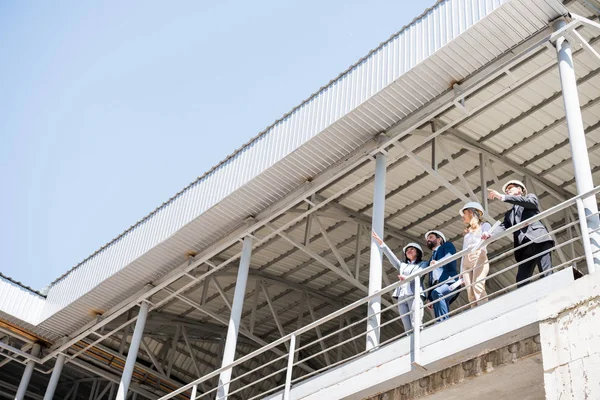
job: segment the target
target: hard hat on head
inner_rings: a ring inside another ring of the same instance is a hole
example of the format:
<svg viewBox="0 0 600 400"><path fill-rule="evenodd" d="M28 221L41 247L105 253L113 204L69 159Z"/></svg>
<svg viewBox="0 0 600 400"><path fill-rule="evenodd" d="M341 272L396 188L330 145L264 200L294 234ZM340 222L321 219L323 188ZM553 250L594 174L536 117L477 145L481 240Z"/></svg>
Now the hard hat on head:
<svg viewBox="0 0 600 400"><path fill-rule="evenodd" d="M510 180L503 185L502 190L503 193L506 193L506 190L510 185L514 185L519 186L523 189L523 193L526 194L527 194L527 190L525 186L521 181L515 180Z"/></svg>
<svg viewBox="0 0 600 400"><path fill-rule="evenodd" d="M407 249L410 247L412 247L418 250L423 254L423 251L420 245L416 243L412 242L410 243L408 243L403 249L403 254L406 254Z"/></svg>
<svg viewBox="0 0 600 400"><path fill-rule="evenodd" d="M460 216L463 216L466 209L473 209L477 210L481 212L481 214L484 214L485 212L482 205L480 203L476 202L468 202L461 208L459 212Z"/></svg>
<svg viewBox="0 0 600 400"><path fill-rule="evenodd" d="M427 238L430 234L435 234L443 239L444 242L446 242L446 238L444 234L440 231L435 230L431 230L426 233L424 237L425 237L426 240Z"/></svg>

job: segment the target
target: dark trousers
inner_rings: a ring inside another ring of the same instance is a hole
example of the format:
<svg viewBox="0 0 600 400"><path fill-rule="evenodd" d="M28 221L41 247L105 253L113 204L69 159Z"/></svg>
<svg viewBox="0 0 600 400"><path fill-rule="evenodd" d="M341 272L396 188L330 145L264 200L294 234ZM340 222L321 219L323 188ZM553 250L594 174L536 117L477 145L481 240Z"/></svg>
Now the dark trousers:
<svg viewBox="0 0 600 400"><path fill-rule="evenodd" d="M431 291L429 296L429 300L433 302L439 299L433 306L434 311L437 322L440 322L449 318L450 305L458 296L458 294L442 298L452 292L448 284L443 284L436 288Z"/></svg>
<svg viewBox="0 0 600 400"><path fill-rule="evenodd" d="M519 265L516 280L518 287L521 287L531 282L531 281L520 283L533 275L536 264L539 272L544 272L544 277L553 273L549 270L552 268L551 251L546 251L554 246L553 241L546 241L541 243L531 243L525 247L515 252L515 258L517 262L527 259L531 259Z"/></svg>

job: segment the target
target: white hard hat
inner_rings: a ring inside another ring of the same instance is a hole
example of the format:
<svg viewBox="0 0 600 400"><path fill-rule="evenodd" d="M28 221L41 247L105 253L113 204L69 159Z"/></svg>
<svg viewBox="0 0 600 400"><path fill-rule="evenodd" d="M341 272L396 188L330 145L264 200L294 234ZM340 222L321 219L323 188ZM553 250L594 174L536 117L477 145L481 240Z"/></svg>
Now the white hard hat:
<svg viewBox="0 0 600 400"><path fill-rule="evenodd" d="M485 212L481 204L477 202L468 202L460 209L459 213L462 217L464 213L464 210L469 209L474 209L479 210L483 215Z"/></svg>
<svg viewBox="0 0 600 400"><path fill-rule="evenodd" d="M527 194L527 190L525 186L521 181L515 180L510 180L503 185L502 190L503 193L506 193L506 190L509 185L515 185L519 186L523 189L523 193L526 194Z"/></svg>
<svg viewBox="0 0 600 400"><path fill-rule="evenodd" d="M435 234L442 238L444 242L446 242L446 238L444 234L440 231L435 230L431 230L426 233L424 237L425 237L426 240L427 238L430 234Z"/></svg>
<svg viewBox="0 0 600 400"><path fill-rule="evenodd" d="M410 243L408 243L403 249L403 254L406 254L406 252L409 247L413 247L420 251L422 255L423 253L423 251L420 245L416 243L412 242Z"/></svg>

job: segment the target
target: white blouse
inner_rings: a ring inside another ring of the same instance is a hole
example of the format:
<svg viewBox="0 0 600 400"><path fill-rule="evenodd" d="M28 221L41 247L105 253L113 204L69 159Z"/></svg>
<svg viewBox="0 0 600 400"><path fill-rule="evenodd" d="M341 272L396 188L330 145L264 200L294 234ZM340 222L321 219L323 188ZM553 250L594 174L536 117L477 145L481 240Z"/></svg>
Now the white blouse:
<svg viewBox="0 0 600 400"><path fill-rule="evenodd" d="M464 236L463 245L463 251L469 247L478 246L482 241L482 234L490 231L492 227L488 222L484 222L478 230L473 232L469 232ZM486 251L485 245L481 250Z"/></svg>

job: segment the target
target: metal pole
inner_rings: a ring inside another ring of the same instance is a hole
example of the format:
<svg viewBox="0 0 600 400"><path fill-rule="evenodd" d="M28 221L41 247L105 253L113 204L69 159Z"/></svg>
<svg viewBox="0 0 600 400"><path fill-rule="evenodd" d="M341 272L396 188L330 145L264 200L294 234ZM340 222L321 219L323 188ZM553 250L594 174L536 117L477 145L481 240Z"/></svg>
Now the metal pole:
<svg viewBox="0 0 600 400"><path fill-rule="evenodd" d="M65 354L58 354L51 377L45 393L43 400L52 400L54 396L55 391L60 378L61 373L64 365L65 358Z"/></svg>
<svg viewBox="0 0 600 400"><path fill-rule="evenodd" d="M140 344L142 339L149 308L149 304L144 301L141 304L132 338L127 357L116 398L118 400L125 400L128 392L133 372L135 365Z"/></svg>
<svg viewBox="0 0 600 400"><path fill-rule="evenodd" d="M222 367L225 367L234 361L238 335L247 280L249 271L253 240L251 236L246 236L244 240L237 278L232 307L228 328L222 362ZM232 373L232 369L227 369L220 374L219 379L219 387L216 398L221 399L227 398Z"/></svg>
<svg viewBox="0 0 600 400"><path fill-rule="evenodd" d="M420 278L418 275L415 279L415 288L414 292L413 309L414 319L412 341L412 364L416 366L421 366L420 361L420 336L422 316L422 311L420 305L421 288L420 285Z"/></svg>
<svg viewBox="0 0 600 400"><path fill-rule="evenodd" d="M584 216L585 214L585 208L584 203L582 199L577 199L577 206L578 210L581 233L582 240L588 273L592 273L595 272L595 266L593 260L593 251L591 245L589 230L587 220Z"/></svg>
<svg viewBox="0 0 600 400"><path fill-rule="evenodd" d="M15 400L23 400L25 397L29 383L31 377L35 366L35 361L30 360L26 363L26 367L21 379L17 392L15 396ZM36 343L32 346L31 354L36 357L38 356L41 349L40 345Z"/></svg>
<svg viewBox="0 0 600 400"><path fill-rule="evenodd" d="M482 153L479 154L480 170L481 192L482 201L482 205L485 211L489 213L488 205L487 190L487 178L485 172L485 155Z"/></svg>
<svg viewBox="0 0 600 400"><path fill-rule="evenodd" d="M578 194L584 193L594 188L585 135L584 131L575 75L571 46L564 36L557 38L556 45L558 62L565 112L574 167L577 190ZM579 217L580 221L587 218L588 229L592 231L600 228L600 219L597 214L598 208L595 196L591 196L583 200L583 210L579 210ZM590 257L600 249L600 232L595 232L590 234L589 242L591 247ZM586 260L588 267L588 273L594 272L596 266L600 268L600 258L595 258L591 260ZM553 29L558 30L565 26L566 22L563 18L553 24Z"/></svg>
<svg viewBox="0 0 600 400"><path fill-rule="evenodd" d="M194 385L192 389L191 394L190 400L196 400L197 394L198 385Z"/></svg>
<svg viewBox="0 0 600 400"><path fill-rule="evenodd" d="M285 386L283 400L290 400L290 394L292 377L294 360L295 349L296 341L296 337L293 333L290 337L290 343L289 347L290 347L289 351L287 368Z"/></svg>
<svg viewBox="0 0 600 400"><path fill-rule="evenodd" d="M386 155L379 153L376 157L376 162L374 184L374 191L372 215L372 228L382 239L384 236L385 185L386 175ZM380 330L380 322L381 296L377 296L368 302L368 313L366 343L366 349L370 350L379 346ZM370 295L382 289L382 251L377 243L371 238L370 259L369 282L368 292Z"/></svg>

